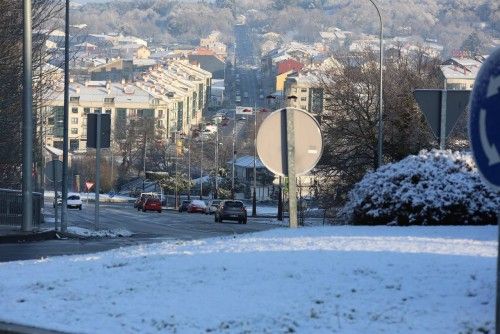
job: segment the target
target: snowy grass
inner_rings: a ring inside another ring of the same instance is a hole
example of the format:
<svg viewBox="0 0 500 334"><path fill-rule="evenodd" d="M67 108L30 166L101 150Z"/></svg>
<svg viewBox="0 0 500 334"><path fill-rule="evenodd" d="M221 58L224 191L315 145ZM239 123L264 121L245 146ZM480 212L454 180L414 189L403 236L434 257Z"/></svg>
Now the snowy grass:
<svg viewBox="0 0 500 334"><path fill-rule="evenodd" d="M0 319L69 332L88 333L207 333L284 333L469 333L493 331L497 242L497 226L463 227L370 227L336 226L319 228L279 229L253 234L183 242L168 242L130 247L88 255L56 257L34 261L21 261L0 264Z"/></svg>

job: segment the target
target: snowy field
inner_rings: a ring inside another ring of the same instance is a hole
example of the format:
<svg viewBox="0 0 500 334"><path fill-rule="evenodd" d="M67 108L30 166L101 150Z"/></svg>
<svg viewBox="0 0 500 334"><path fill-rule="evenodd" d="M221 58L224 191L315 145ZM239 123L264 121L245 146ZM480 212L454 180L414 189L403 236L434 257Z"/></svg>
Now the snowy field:
<svg viewBox="0 0 500 334"><path fill-rule="evenodd" d="M403 333L492 333L494 329L495 285L497 246L497 227L362 227L338 226L332 227L301 228L297 230L279 229L253 234L185 242L169 242L136 246L89 255L55 257L36 261L21 261L0 264L0 320L71 332L88 333Z"/></svg>

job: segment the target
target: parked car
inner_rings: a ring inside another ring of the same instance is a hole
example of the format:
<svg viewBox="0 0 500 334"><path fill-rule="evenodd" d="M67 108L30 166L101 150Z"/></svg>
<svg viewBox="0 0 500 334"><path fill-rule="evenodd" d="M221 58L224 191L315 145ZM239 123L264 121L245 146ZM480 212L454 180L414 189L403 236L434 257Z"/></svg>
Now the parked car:
<svg viewBox="0 0 500 334"><path fill-rule="evenodd" d="M134 204L134 207L139 211L143 209L143 206L147 199L150 198L156 198L154 195L154 193L142 193L138 198Z"/></svg>
<svg viewBox="0 0 500 334"><path fill-rule="evenodd" d="M82 207L83 203L79 194L68 194L67 201L67 208L76 208L82 211ZM55 207L57 203L58 206L62 205L62 197L57 197L57 202L55 201L54 200L53 207ZM63 196L60 194L58 194L58 196Z"/></svg>
<svg viewBox="0 0 500 334"><path fill-rule="evenodd" d="M195 212L203 213L205 212L206 206L205 202L201 200L194 200L188 205L187 212L190 213L197 213Z"/></svg>
<svg viewBox="0 0 500 334"><path fill-rule="evenodd" d="M206 207L205 212L205 214L214 214L218 208L218 207L221 202L221 200L214 199L216 200L211 200Z"/></svg>
<svg viewBox="0 0 500 334"><path fill-rule="evenodd" d="M180 206L179 207L178 211L180 212L187 211L188 209L188 207L191 202L190 200L183 200Z"/></svg>
<svg viewBox="0 0 500 334"><path fill-rule="evenodd" d="M243 202L234 200L223 200L220 204L215 214L215 218L214 219L217 224L217 222L221 223L225 220L239 221L237 223L247 224L247 212Z"/></svg>
<svg viewBox="0 0 500 334"><path fill-rule="evenodd" d="M144 212L149 211L156 211L160 213L162 212L162 208L160 199L158 198L148 197L142 207L142 211Z"/></svg>

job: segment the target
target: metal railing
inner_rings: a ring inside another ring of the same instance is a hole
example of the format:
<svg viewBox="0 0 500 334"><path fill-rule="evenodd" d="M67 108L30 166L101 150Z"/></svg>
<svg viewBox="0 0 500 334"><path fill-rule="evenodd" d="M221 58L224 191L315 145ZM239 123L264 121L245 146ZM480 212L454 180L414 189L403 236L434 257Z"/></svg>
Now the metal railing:
<svg viewBox="0 0 500 334"><path fill-rule="evenodd" d="M23 218L23 200L22 191L18 190L4 189L0 189L0 225L15 226L21 227ZM39 227L43 219L42 209L43 207L43 198L41 193L33 192L33 227Z"/></svg>

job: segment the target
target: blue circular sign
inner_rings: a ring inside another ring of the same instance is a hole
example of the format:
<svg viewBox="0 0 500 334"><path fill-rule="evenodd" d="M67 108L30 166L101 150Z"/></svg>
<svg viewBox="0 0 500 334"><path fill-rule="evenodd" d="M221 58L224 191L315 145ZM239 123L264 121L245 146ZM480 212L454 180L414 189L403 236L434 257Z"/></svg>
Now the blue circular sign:
<svg viewBox="0 0 500 334"><path fill-rule="evenodd" d="M478 168L484 180L495 189L500 190L500 48L497 48L486 60L483 64L476 78L470 100L470 109L469 130L471 149Z"/></svg>

